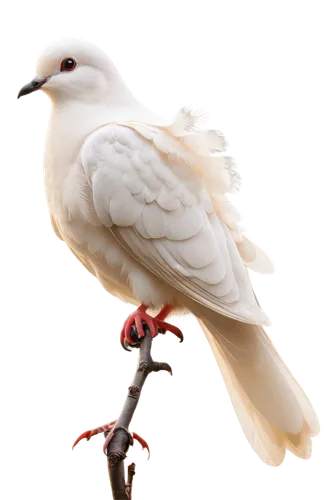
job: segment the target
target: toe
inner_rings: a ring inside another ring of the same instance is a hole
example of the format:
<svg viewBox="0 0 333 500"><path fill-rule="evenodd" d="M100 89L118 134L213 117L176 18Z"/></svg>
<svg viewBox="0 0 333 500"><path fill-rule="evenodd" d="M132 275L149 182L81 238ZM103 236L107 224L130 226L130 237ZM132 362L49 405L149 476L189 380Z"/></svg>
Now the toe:
<svg viewBox="0 0 333 500"><path fill-rule="evenodd" d="M98 428L94 428L83 430L85 431L80 432L77 437L74 438L72 442L72 447L73 451L84 443L88 443L93 439L94 439L99 435Z"/></svg>
<svg viewBox="0 0 333 500"><path fill-rule="evenodd" d="M107 450L108 446L112 439L114 435L114 433L113 428L109 433L104 442L103 447L103 451L106 456L107 454Z"/></svg>
<svg viewBox="0 0 333 500"><path fill-rule="evenodd" d="M157 321L158 328L162 330L162 332L168 331L172 333L180 339L180 342L183 342L184 338L182 331L177 327L168 323L161 321Z"/></svg>
<svg viewBox="0 0 333 500"><path fill-rule="evenodd" d="M142 320L141 316L137 315L135 317L135 325L137 332L140 338L145 336L144 328L143 330Z"/></svg>
<svg viewBox="0 0 333 500"><path fill-rule="evenodd" d="M147 449L148 453L148 460L150 457L150 450L147 442L141 437L137 434L138 433L133 432L133 439L137 440L141 445L142 447L142 449Z"/></svg>

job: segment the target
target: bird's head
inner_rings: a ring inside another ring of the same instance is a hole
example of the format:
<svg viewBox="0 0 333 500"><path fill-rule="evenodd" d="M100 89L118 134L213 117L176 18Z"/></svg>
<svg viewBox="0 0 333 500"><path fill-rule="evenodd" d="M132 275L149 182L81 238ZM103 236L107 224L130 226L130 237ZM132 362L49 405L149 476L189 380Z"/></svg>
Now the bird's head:
<svg viewBox="0 0 333 500"><path fill-rule="evenodd" d="M18 94L18 98L31 93L39 89L43 90L53 101L80 100L87 102L94 102L103 100L111 87L116 87L121 81L118 73L108 56L92 44L79 39L64 39L53 43L46 48L38 59L36 70L36 75L33 80L23 87Z"/></svg>

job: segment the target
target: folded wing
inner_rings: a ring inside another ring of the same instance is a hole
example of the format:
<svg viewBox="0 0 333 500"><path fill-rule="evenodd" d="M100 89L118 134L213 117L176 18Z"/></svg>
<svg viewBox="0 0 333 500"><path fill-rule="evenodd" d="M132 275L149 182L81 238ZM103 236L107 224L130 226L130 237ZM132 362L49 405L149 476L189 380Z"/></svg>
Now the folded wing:
<svg viewBox="0 0 333 500"><path fill-rule="evenodd" d="M81 152L81 161L92 190L95 208L101 222L108 227L123 246L136 260L155 275L185 295L213 310L240 321L265 325L269 321L255 299L245 266L230 228L222 219L215 206L204 177L196 167L190 154L186 155L187 150L178 150L172 155L167 151L174 146L172 134L162 143L151 128L132 124L124 125L110 124L94 132L86 141Z"/></svg>

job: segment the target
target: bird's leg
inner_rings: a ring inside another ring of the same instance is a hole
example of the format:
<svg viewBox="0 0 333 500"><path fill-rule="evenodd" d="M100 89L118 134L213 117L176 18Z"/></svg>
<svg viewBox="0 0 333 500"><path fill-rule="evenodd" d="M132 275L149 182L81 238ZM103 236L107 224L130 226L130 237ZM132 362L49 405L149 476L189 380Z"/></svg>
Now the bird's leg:
<svg viewBox="0 0 333 500"><path fill-rule="evenodd" d="M139 340L145 336L145 328L149 329L152 338L156 337L160 333L164 334L169 331L178 337L182 343L183 339L183 333L175 326L165 322L164 320L173 309L173 307L169 305L164 306L156 317L153 317L146 313L148 307L143 304L130 315L125 322L121 332L121 343L125 350L129 350L127 346L137 346Z"/></svg>
<svg viewBox="0 0 333 500"><path fill-rule="evenodd" d="M160 320L164 320L173 310L173 306L169 305L168 305L163 306L163 307L155 318L156 319Z"/></svg>

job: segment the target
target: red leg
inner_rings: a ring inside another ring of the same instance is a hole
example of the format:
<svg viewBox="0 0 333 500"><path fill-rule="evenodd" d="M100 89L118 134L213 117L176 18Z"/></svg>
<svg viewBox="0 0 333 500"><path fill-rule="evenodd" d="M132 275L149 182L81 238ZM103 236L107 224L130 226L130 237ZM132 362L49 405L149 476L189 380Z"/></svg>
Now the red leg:
<svg viewBox="0 0 333 500"><path fill-rule="evenodd" d="M142 304L136 311L129 316L125 322L121 332L121 343L125 350L129 350L127 346L137 344L137 340L130 335L133 331L131 327L135 327L138 338L145 336L144 326L143 323L145 323L149 329L153 339L160 333L164 334L169 331L177 336L182 342L183 338L182 332L175 326L163 321L173 309L173 307L169 305L163 307L158 315L154 318L146 313L148 307Z"/></svg>
<svg viewBox="0 0 333 500"><path fill-rule="evenodd" d="M174 307L170 305L165 305L157 315L155 318L155 319L162 320L166 319L167 316L173 311Z"/></svg>

